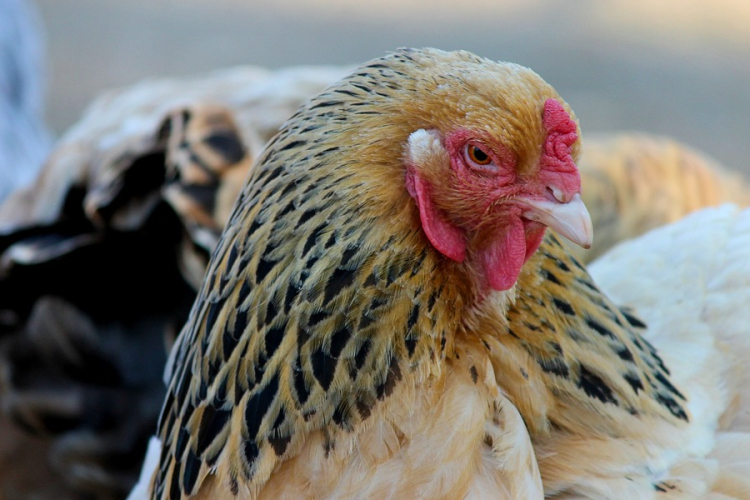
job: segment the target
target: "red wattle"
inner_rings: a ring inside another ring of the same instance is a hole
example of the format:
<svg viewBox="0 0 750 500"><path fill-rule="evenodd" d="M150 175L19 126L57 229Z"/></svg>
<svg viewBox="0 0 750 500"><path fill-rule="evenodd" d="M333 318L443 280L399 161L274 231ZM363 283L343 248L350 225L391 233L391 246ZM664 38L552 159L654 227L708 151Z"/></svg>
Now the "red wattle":
<svg viewBox="0 0 750 500"><path fill-rule="evenodd" d="M431 244L441 253L454 261L461 262L465 259L466 245L464 236L460 229L450 223L433 203L429 195L428 185L413 169L408 169L406 175L406 186L409 193L415 200L419 210L422 227Z"/></svg>
<svg viewBox="0 0 750 500"><path fill-rule="evenodd" d="M525 226L520 218L511 222L506 228L504 234L499 235L490 245L479 253L479 258L490 288L497 291L509 290L517 280L523 265L527 259Z"/></svg>

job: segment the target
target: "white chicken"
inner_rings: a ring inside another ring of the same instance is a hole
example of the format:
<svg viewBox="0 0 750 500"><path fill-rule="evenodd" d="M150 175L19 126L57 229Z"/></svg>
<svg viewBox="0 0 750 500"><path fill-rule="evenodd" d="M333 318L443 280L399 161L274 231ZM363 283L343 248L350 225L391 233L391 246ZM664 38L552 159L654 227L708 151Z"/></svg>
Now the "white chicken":
<svg viewBox="0 0 750 500"><path fill-rule="evenodd" d="M741 211L734 206L725 205L696 212L673 224L659 228L633 240L620 244L589 266L590 273L615 302L633 308L648 326L644 336L660 353L676 385L684 390L694 422L701 422L695 428L689 448L692 453L674 466L673 474L678 478L661 486L659 498L750 499L750 321L750 261L747 254L750 244L750 210Z"/></svg>

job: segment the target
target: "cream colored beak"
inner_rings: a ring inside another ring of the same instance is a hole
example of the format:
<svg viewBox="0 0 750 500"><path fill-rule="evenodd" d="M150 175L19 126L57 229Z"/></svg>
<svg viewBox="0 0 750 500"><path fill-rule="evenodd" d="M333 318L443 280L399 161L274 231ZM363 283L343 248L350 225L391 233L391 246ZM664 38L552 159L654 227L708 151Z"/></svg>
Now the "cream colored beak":
<svg viewBox="0 0 750 500"><path fill-rule="evenodd" d="M557 202L524 198L520 201L529 208L522 214L525 219L539 222L549 227L574 243L584 248L590 248L593 240L593 230L590 215L579 194L575 194L568 202Z"/></svg>

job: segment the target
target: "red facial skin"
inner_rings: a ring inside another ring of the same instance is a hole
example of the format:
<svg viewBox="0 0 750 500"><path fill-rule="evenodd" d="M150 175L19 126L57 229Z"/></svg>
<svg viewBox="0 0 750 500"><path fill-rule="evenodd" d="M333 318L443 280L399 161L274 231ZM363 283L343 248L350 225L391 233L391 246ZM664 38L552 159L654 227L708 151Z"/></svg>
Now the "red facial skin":
<svg viewBox="0 0 750 500"><path fill-rule="evenodd" d="M437 208L432 198L432 187L419 174L418 168L408 168L405 186L418 205L423 230L434 247L441 253L454 261L461 262L467 257L467 233L481 229L489 232L490 238L472 252L484 271L484 287L499 291L510 289L516 282L522 266L538 248L544 236L545 226L524 218L523 213L528 209L522 202L523 198L555 200L554 189L566 202L580 191L580 176L571 155L571 147L577 139L576 125L558 101L549 98L545 103L543 121L547 136L543 145L538 171L530 178L521 178L516 174L516 156L502 144L490 140L485 134L471 130L459 129L447 135L444 144L449 154L456 181L455 189L471 203L473 216L459 222L451 221L447 214ZM493 161L487 165L481 165L471 160L467 147L477 147ZM487 226L487 220L496 221L494 225Z"/></svg>

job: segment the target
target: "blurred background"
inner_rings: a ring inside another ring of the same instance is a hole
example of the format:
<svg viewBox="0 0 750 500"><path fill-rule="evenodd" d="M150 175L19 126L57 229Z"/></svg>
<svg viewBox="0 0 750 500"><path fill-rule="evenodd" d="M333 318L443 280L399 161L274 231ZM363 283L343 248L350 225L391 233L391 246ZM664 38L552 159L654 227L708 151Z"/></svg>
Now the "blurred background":
<svg viewBox="0 0 750 500"><path fill-rule="evenodd" d="M531 67L554 86L576 111L584 132L632 129L668 135L708 152L731 168L745 170L750 152L750 2L743 0L575 0L383 0L376 2L349 2L342 0L130 0L125 2L86 0L37 0L46 35L49 67L48 78L47 121L58 134L73 124L89 101L105 89L128 85L150 77L191 75L226 66L247 64L271 67L313 64L355 64L402 46L432 46L444 49L465 49L493 59L512 61Z"/></svg>
<svg viewBox="0 0 750 500"><path fill-rule="evenodd" d="M306 94L293 89L276 100L267 98L285 85L256 83L255 94L225 75L200 92L230 93L237 101L233 113L177 99L186 92L184 82L143 87L101 106L60 143L37 184L0 205L0 499L122 500L134 484L165 393L161 373L170 344L186 319L210 253L228 216L216 203L225 188L239 189L256 150ZM596 132L637 130L671 137L705 152L736 171L750 175L750 2L743 0L383 0L364 2L329 0L0 0L0 201L16 186L28 184L52 143L80 119L87 105L104 92L153 78L198 76L229 66L356 65L402 46L465 49L492 59L513 61L534 69L558 90L578 114L585 140ZM677 218L694 209L728 200L750 206L749 190L737 175L726 175L711 162L667 142L636 137L612 143L589 141L581 163L598 183L586 181L599 242L613 242ZM195 154L205 155L197 165L214 173L204 186L189 174ZM227 150L205 146L218 136ZM611 231L600 231L599 220L612 221ZM594 168L614 168L596 177Z"/></svg>

